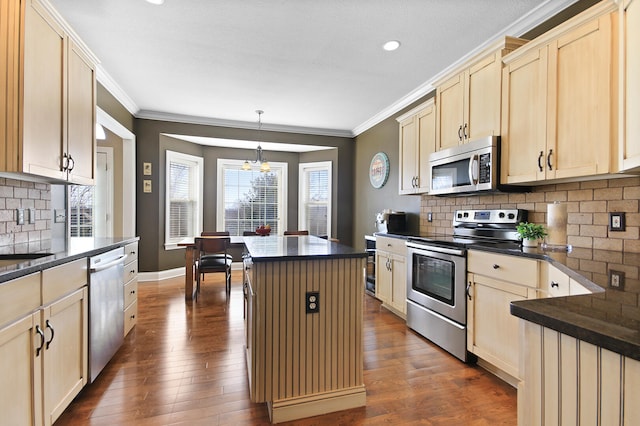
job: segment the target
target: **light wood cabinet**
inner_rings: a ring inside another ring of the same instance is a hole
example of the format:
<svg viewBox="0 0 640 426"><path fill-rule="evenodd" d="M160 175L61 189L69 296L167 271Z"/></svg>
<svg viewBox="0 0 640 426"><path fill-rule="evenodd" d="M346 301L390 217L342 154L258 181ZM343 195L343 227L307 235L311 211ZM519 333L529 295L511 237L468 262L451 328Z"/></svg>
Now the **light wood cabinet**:
<svg viewBox="0 0 640 426"><path fill-rule="evenodd" d="M479 54L462 68L442 80L435 82L436 90L436 150L441 150L477 139L500 134L501 108L501 84L502 56L525 44L526 40L509 37L505 37Z"/></svg>
<svg viewBox="0 0 640 426"><path fill-rule="evenodd" d="M476 355L483 361L498 369L496 373L512 383L519 376L519 347L517 343L519 338L518 319L510 314L510 305L511 301L537 298L538 265L536 260L476 251L469 251L467 261L469 295L467 303L467 350ZM507 373L505 378L502 372Z"/></svg>
<svg viewBox="0 0 640 426"><path fill-rule="evenodd" d="M535 425L582 424L589 422L605 425L623 424L628 425L640 424L640 410L637 403L639 397L640 381L640 362L575 338L524 320L520 320L520 345L523 349L519 367L522 380L518 385L518 425L523 426Z"/></svg>
<svg viewBox="0 0 640 426"><path fill-rule="evenodd" d="M389 237L382 237L378 235L376 238L376 297L382 301L384 306L403 318L405 318L406 312L406 278L407 274L406 267L406 248L405 241L401 239Z"/></svg>
<svg viewBox="0 0 640 426"><path fill-rule="evenodd" d="M636 0L619 1L620 53L622 59L621 63L620 84L621 88L620 103L620 145L619 154L620 170L625 171L632 171L637 172L640 168L640 119L640 81L638 77L640 73L640 1Z"/></svg>
<svg viewBox="0 0 640 426"><path fill-rule="evenodd" d="M399 125L399 153L400 163L399 194L412 194L427 193L430 185L428 164L429 156L435 149L435 125L436 115L434 98L426 102L397 118Z"/></svg>
<svg viewBox="0 0 640 426"><path fill-rule="evenodd" d="M504 93L502 107L502 182L507 184L532 183L537 181L583 177L617 172L617 116L618 83L617 15L613 2L602 2L545 34L521 49L504 58L503 83Z"/></svg>
<svg viewBox="0 0 640 426"><path fill-rule="evenodd" d="M577 295L584 294L591 294L591 291L548 262L540 261L540 284L539 291L540 297L556 297Z"/></svg>
<svg viewBox="0 0 640 426"><path fill-rule="evenodd" d="M137 242L126 245L124 249L127 256L123 270L124 296L124 336L126 336L135 325L137 322L137 298L138 282L137 278L138 274L138 243Z"/></svg>
<svg viewBox="0 0 640 426"><path fill-rule="evenodd" d="M95 121L96 99L95 60L71 38L60 23L39 0L3 0L3 5L24 28L12 24L0 29L4 36L5 32L11 45L0 55L0 69L10 70L4 73L0 72L1 86L7 87L8 101L6 116L8 121L0 120L0 140L0 170L7 172L21 172L39 176L52 181L67 181L79 184L93 184L95 160ZM24 34L23 44L19 35L22 30ZM15 17L19 10L20 18ZM21 85L22 94L18 89Z"/></svg>
<svg viewBox="0 0 640 426"><path fill-rule="evenodd" d="M87 382L88 364L88 297L86 259L80 259L11 281L0 285L0 293L3 304L1 311L10 313L0 317L0 356L3 361L0 377L0 388L5 392L0 399L0 409L7 424L52 425ZM6 320L15 321L7 325ZM22 312L13 307L17 305Z"/></svg>

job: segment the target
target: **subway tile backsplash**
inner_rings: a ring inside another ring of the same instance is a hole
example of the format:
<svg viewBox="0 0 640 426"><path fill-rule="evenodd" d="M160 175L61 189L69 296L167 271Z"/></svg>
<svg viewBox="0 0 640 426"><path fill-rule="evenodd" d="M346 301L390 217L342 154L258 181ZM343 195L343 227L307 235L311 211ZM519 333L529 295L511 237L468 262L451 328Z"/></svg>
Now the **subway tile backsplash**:
<svg viewBox="0 0 640 426"><path fill-rule="evenodd" d="M504 193L455 197L439 197L423 195L421 199L420 233L451 233L453 214L456 209L519 208L529 210L529 222L546 224L547 204L556 201L566 203L568 212L567 240L569 244L578 247L640 253L640 176L613 179L557 184L534 187L530 193ZM613 232L608 230L609 212L624 212L626 217L626 228L624 232ZM427 221L428 212L434 213L432 222Z"/></svg>
<svg viewBox="0 0 640 426"><path fill-rule="evenodd" d="M44 183L37 183L5 178L0 178L0 247L21 243L29 243L51 239L51 185ZM17 208L25 208L25 220L23 225L17 225ZM35 224L29 224L29 208L35 209Z"/></svg>

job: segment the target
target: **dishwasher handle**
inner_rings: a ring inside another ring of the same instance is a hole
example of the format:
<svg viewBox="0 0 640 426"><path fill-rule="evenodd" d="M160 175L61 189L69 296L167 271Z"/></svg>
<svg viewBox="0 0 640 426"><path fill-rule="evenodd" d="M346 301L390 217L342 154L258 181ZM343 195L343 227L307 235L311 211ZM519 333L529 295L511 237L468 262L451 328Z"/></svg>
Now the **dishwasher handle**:
<svg viewBox="0 0 640 426"><path fill-rule="evenodd" d="M101 271L107 269L120 263L125 261L124 260L129 256L127 254L124 254L120 255L115 259L105 264L93 265L90 268L90 273L93 273Z"/></svg>

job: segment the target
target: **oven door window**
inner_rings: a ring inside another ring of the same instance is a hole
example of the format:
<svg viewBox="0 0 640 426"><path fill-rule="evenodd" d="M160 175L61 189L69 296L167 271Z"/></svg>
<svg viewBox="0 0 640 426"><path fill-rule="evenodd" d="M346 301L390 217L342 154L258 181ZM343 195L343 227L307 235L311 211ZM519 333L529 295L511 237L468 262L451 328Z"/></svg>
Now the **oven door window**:
<svg viewBox="0 0 640 426"><path fill-rule="evenodd" d="M435 258L417 254L413 254L413 271L412 288L416 291L438 300L454 307L455 285L455 266L454 262Z"/></svg>

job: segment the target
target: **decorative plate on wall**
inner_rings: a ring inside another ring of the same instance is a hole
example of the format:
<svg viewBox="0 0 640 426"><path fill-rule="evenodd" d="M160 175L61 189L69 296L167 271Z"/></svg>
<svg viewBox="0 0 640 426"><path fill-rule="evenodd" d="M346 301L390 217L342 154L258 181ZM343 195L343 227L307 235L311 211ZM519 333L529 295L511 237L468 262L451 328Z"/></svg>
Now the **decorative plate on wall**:
<svg viewBox="0 0 640 426"><path fill-rule="evenodd" d="M379 152L374 155L370 164L369 174L371 185L375 188L380 188L386 184L388 178L390 165L388 157L386 153L382 152Z"/></svg>

